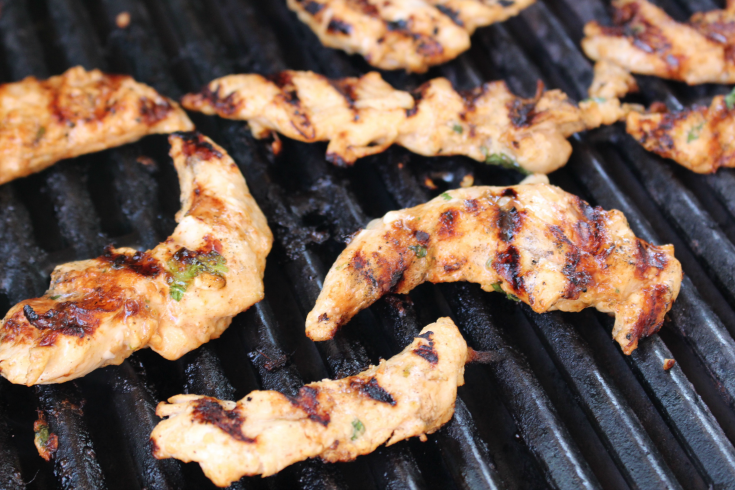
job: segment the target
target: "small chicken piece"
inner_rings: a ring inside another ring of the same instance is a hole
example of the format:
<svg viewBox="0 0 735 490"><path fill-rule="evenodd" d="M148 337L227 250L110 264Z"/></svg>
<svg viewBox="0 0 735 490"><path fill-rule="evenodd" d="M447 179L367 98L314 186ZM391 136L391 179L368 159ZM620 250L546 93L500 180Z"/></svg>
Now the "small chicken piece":
<svg viewBox="0 0 735 490"><path fill-rule="evenodd" d="M534 0L414 0L287 0L289 8L297 13L299 19L310 27L325 46L363 55L372 66L387 70L404 69L411 72L424 73L431 67L453 59L470 47L470 35L478 27L506 20L532 4Z"/></svg>
<svg viewBox="0 0 735 490"><path fill-rule="evenodd" d="M306 333L314 341L328 340L359 311L369 306L386 293L406 294L423 282L437 283L463 281L479 283L485 291L501 291L529 305L537 313L556 310L575 312L590 307L616 315L613 335L627 355L635 349L639 339L657 332L680 289L683 268L675 258L672 245L654 246L635 237L622 213L593 208L579 198L556 187L542 184L507 187L476 187L452 190L423 205L390 213L372 222L351 241L327 274L322 290L306 321Z"/></svg>
<svg viewBox="0 0 735 490"><path fill-rule="evenodd" d="M14 383L30 385L62 382L82 376L102 366L120 363L134 351L148 346L170 361L220 335L230 324L232 317L263 298L263 277L266 257L272 244L272 235L237 166L222 148L198 133L175 133L169 137L172 157L180 179L182 207L176 217L179 224L169 238L150 251L138 252L129 248L110 249L99 258L60 265L52 272L50 288L43 297L24 301L12 307L0 325L0 374Z"/></svg>
<svg viewBox="0 0 735 490"><path fill-rule="evenodd" d="M612 62L604 59L594 64L594 76L592 84L588 91L589 97L608 99L621 98L631 92L638 92L638 86L636 80L628 71Z"/></svg>
<svg viewBox="0 0 735 490"><path fill-rule="evenodd" d="M199 462L206 476L219 486L224 487L246 475L269 476L296 462L317 456L328 462L350 461L361 455L368 454L384 443L389 445L417 435L424 440L452 418L458 386L464 385L464 367L470 356L466 343L450 318L440 318L437 322L426 327L403 352L357 375L337 380L325 380L304 386L294 398L275 391L254 391L237 403L194 395L179 395L159 404L156 414L168 418L157 425L151 437L155 457Z"/></svg>
<svg viewBox="0 0 735 490"><path fill-rule="evenodd" d="M735 8L730 4L727 9L695 14L688 23L680 23L671 18L660 8L644 0L613 0L614 16L614 27L605 27L594 21L587 24L584 29L585 37L582 41L582 48L589 57L595 60L607 60L633 73L656 76L685 82L691 85L706 83L735 83L735 66L732 55L735 38Z"/></svg>
<svg viewBox="0 0 735 490"><path fill-rule="evenodd" d="M697 173L714 173L721 167L735 167L735 93L727 96L716 96L709 107L697 106L674 112L643 113L631 112L626 119L626 131L648 150L666 158L670 158L687 168Z"/></svg>
<svg viewBox="0 0 735 490"><path fill-rule="evenodd" d="M58 161L136 141L149 134L191 131L194 127L184 111L174 102L160 95L152 88L136 81L129 76L104 74L98 70L86 71L80 66L67 70L64 74L40 81L31 76L19 82L0 85L0 184L40 171Z"/></svg>
<svg viewBox="0 0 735 490"><path fill-rule="evenodd" d="M558 90L544 91L542 85L533 99L524 99L513 95L503 81L487 83L469 93L458 93L447 79L439 78L429 81L412 94L394 89L375 72L359 78L332 80L311 72L288 71L269 78L258 75L232 75L212 81L199 93L185 95L182 104L188 109L232 119L247 120L256 138L262 138L274 131L304 142L329 141L327 160L339 165L351 165L357 158L382 152L394 142L425 156L448 155L464 155L486 163L497 164L528 172L552 172L567 162L572 149L566 138L575 132L615 122L625 116L626 110L616 99L607 101L588 100L577 106Z"/></svg>

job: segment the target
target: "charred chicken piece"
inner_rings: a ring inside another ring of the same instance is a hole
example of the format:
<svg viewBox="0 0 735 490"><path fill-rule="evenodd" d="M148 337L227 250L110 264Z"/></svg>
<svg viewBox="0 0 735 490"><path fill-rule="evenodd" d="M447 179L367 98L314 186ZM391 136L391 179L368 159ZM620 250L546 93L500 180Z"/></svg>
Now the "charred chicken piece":
<svg viewBox="0 0 735 490"><path fill-rule="evenodd" d="M714 173L721 167L735 167L735 92L727 96L716 96L709 107L695 106L679 111L669 112L659 103L664 112L643 113L631 112L626 119L626 131L631 135L649 151L670 159L697 173Z"/></svg>
<svg viewBox="0 0 735 490"><path fill-rule="evenodd" d="M40 81L32 76L18 82L0 85L0 184L40 171L62 159L74 157L136 141L149 134L193 130L193 126L186 114L176 103L158 94L153 88L137 82L128 76L104 74L98 70L86 71L80 66L67 70L64 74Z"/></svg>
<svg viewBox="0 0 735 490"><path fill-rule="evenodd" d="M449 155L465 155L479 161L506 166L527 172L547 173L565 165L572 149L566 138L576 132L612 123L624 117L627 111L617 99L583 101L578 107L560 90L545 91L540 84L535 98L525 99L511 93L504 82L490 82L468 93L458 93L447 79L439 78L429 81L412 94L393 89L375 72L362 77L331 80L311 72L286 71L269 78L258 75L231 75L210 82L201 92L184 96L182 104L188 109L232 119L247 120L256 138L262 138L274 132L305 142L328 141L327 159L339 165L349 165L361 157L382 152L394 142L424 156Z"/></svg>
<svg viewBox="0 0 735 490"><path fill-rule="evenodd" d="M198 133L175 133L169 137L172 157L180 179L182 208L177 215L178 226L169 238L150 251L140 252L127 248L109 249L99 258L59 265L52 274L50 288L43 297L27 300L12 307L0 325L0 374L14 383L30 385L62 382L82 376L102 366L120 363L134 351L148 346L170 361L220 335L230 324L232 317L262 299L265 260L272 243L272 235L237 166L222 148Z"/></svg>
<svg viewBox="0 0 735 490"><path fill-rule="evenodd" d="M404 294L426 281L434 283L464 281L479 283L485 291L499 291L527 304L537 313L555 310L574 312L590 307L616 315L613 335L626 354L631 354L640 339L657 332L679 291L682 275L681 265L674 257L673 245L654 246L635 237L622 213L594 208L579 198L550 185L532 184L510 187L473 187L449 191L427 203L413 208L391 212L372 222L351 241L327 274L323 288L306 322L307 336L316 341L329 339L359 311L369 306L386 293Z"/></svg>
<svg viewBox="0 0 735 490"><path fill-rule="evenodd" d="M304 386L294 398L274 391L254 391L236 403L195 395L179 395L159 404L156 415L167 418L154 429L151 438L156 458L176 458L185 462L196 461L215 484L224 487L246 475L269 476L296 462L315 457L328 462L350 461L361 455L368 454L384 443L391 444L415 436L422 438L436 431L453 416L457 387L464 384L464 367L471 357L468 347L454 323L448 318L442 318L425 328L403 352L357 375L337 380L325 380Z"/></svg>
<svg viewBox="0 0 735 490"><path fill-rule="evenodd" d="M661 9L645 0L613 0L614 16L614 27L605 27L593 20L585 26L585 37L582 41L582 48L589 57L595 60L606 60L618 65L631 72L682 81L691 85L706 83L735 83L735 64L732 54L735 47L735 4L729 2L727 9L695 14L687 23L676 22Z"/></svg>

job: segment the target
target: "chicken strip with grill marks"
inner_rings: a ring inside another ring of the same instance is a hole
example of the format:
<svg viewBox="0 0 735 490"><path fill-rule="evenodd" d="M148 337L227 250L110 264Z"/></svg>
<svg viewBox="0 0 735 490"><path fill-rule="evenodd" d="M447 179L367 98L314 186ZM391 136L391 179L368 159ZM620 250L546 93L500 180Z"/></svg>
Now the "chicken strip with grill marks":
<svg viewBox="0 0 735 490"><path fill-rule="evenodd" d="M703 106L696 106L678 111L668 112L663 105L659 105L666 112L643 113L631 112L626 119L626 130L632 136L647 150L674 161L697 173L714 173L721 167L735 167L735 92L727 96L716 96L709 107Z"/></svg>
<svg viewBox="0 0 735 490"><path fill-rule="evenodd" d="M246 475L269 476L296 462L315 457L328 462L350 461L361 455L370 453L383 443L391 444L415 436L423 439L449 421L453 415L458 386L464 385L464 367L472 355L456 326L449 318L442 318L425 328L403 352L357 375L337 380L325 380L304 386L294 398L274 391L254 391L237 403L194 395L179 395L159 404L156 415L168 418L157 425L151 437L156 458L176 458L186 462L197 461L207 475L217 486L226 486Z"/></svg>
<svg viewBox="0 0 735 490"><path fill-rule="evenodd" d="M199 133L175 133L169 137L172 157L180 179L182 208L177 215L178 225L170 237L150 251L140 252L127 248L109 249L99 258L60 265L52 272L50 288L43 297L27 300L12 307L0 325L0 374L14 383L30 385L62 382L82 376L99 367L120 363L134 351L148 346L170 361L220 335L230 324L232 317L263 298L263 277L266 257L272 244L272 237L265 218L250 194L244 179L236 165L223 149Z"/></svg>
<svg viewBox="0 0 735 490"><path fill-rule="evenodd" d="M464 155L483 162L505 166L528 172L548 173L564 165L573 150L566 138L576 132L612 123L624 117L628 109L616 99L583 101L578 107L559 90L544 91L540 84L535 98L526 99L513 95L503 81L487 83L472 92L458 93L447 79L439 78L429 81L412 94L394 89L375 72L362 77L331 80L311 72L286 71L269 78L258 75L231 75L210 82L201 92L184 96L182 104L188 109L232 119L247 120L256 138L262 138L274 131L304 142L329 141L327 160L339 165L349 165L359 158L381 152L396 143L425 156Z"/></svg>
<svg viewBox="0 0 735 490"><path fill-rule="evenodd" d="M527 304L538 313L555 310L575 312L591 306L616 316L613 335L627 355L636 348L639 339L657 332L678 294L682 277L681 265L674 257L673 245L654 246L635 237L622 213L589 206L586 202L553 186L542 184L530 184L511 187L475 187L452 190L423 205L390 213L372 222L351 241L327 274L322 290L306 321L307 336L317 341L329 339L359 311L369 306L386 293L404 294L426 281L434 283L464 281L479 283L485 291L501 291Z"/></svg>
<svg viewBox="0 0 735 490"><path fill-rule="evenodd" d="M685 82L691 85L706 83L735 83L735 59L732 52L735 47L735 5L731 1L726 9L696 14L686 23L676 22L661 9L645 0L613 0L614 16L614 27L605 27L594 21L587 24L584 29L585 37L582 41L582 48L589 57L595 60L606 60L616 64L633 73L656 76Z"/></svg>
<svg viewBox="0 0 735 490"><path fill-rule="evenodd" d="M136 141L149 134L193 130L193 126L186 114L175 102L158 94L153 88L137 82L128 76L104 74L98 70L86 71L81 67L73 67L63 74L41 81L31 76L19 82L0 85L0 184L40 171L58 161Z"/></svg>

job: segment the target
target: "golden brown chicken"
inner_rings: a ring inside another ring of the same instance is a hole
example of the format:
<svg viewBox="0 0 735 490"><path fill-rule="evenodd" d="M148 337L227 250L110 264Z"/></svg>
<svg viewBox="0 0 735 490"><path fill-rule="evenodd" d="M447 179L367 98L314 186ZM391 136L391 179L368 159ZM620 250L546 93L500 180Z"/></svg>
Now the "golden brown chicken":
<svg viewBox="0 0 735 490"><path fill-rule="evenodd" d="M62 382L82 376L97 368L111 364L119 364L135 350L150 347L167 359L175 359L222 333L230 324L232 317L262 299L265 260L272 243L272 235L237 166L222 148L198 133L175 133L169 137L171 152L180 180L182 208L177 215L178 225L170 237L150 251L140 252L127 248L109 249L99 258L59 265L52 274L50 287L43 297L27 300L12 307L0 325L0 374L14 383L30 385Z"/></svg>
<svg viewBox="0 0 735 490"><path fill-rule="evenodd" d="M676 22L661 9L645 0L613 0L614 16L614 27L605 27L593 20L585 26L585 37L582 41L582 48L589 57L595 60L606 60L618 65L631 72L682 81L689 84L714 83L735 83L735 59L732 55L735 47L735 3L730 3L726 9L696 14L686 23Z"/></svg>
<svg viewBox="0 0 735 490"><path fill-rule="evenodd" d="M151 437L155 457L199 462L206 476L219 486L226 486L246 475L271 475L296 462L315 457L328 462L350 461L361 455L370 453L383 443L391 444L415 436L424 439L452 418L458 386L464 385L464 365L472 357L458 329L449 318L442 318L425 328L403 352L357 375L338 380L325 380L304 386L295 398L273 391L254 391L237 403L194 395L179 395L159 404L156 414L167 418L154 429Z"/></svg>
<svg viewBox="0 0 735 490"><path fill-rule="evenodd" d="M485 291L501 291L529 305L537 313L555 310L576 312L591 306L616 316L613 335L627 355L635 349L639 339L657 332L678 294L682 277L681 265L674 257L673 245L654 246L635 237L622 213L593 208L579 198L544 183L510 187L473 187L449 191L427 203L408 209L391 212L372 222L351 241L327 274L322 290L306 321L307 336L316 341L329 339L359 311L369 306L386 293L404 294L426 281L434 283L464 281L479 283Z"/></svg>
<svg viewBox="0 0 735 490"><path fill-rule="evenodd" d="M137 82L128 76L104 74L98 70L86 71L81 67L73 67L63 74L42 81L29 77L19 82L0 85L0 184L37 172L61 160L133 142L149 134L192 130L193 126L186 114L176 103L158 94L153 88Z"/></svg>
<svg viewBox="0 0 735 490"><path fill-rule="evenodd" d="M697 173L712 173L721 167L735 167L735 92L727 96L716 96L709 107L696 106L679 111L646 113L631 112L626 119L626 131L647 149L665 158L669 158Z"/></svg>
<svg viewBox="0 0 735 490"><path fill-rule="evenodd" d="M503 81L487 83L469 93L458 93L447 79L439 78L429 81L412 94L394 89L375 72L362 77L331 80L312 72L287 71L268 78L258 75L231 75L210 82L201 92L184 96L182 104L188 109L232 119L248 121L255 137L262 138L274 132L305 142L328 141L327 159L338 165L349 165L359 158L381 152L394 143L426 156L447 155L465 155L479 161L506 166L529 172L547 173L565 165L572 149L566 138L576 132L612 123L624 117L627 109L614 99L604 101L588 100L576 105L559 90L544 91L542 85L534 98L526 99L513 95Z"/></svg>
<svg viewBox="0 0 735 490"><path fill-rule="evenodd" d="M588 91L589 97L606 99L621 98L631 92L638 92L638 84L634 78L628 71L612 62L603 59L594 65L594 76L593 81Z"/></svg>
<svg viewBox="0 0 735 490"><path fill-rule="evenodd" d="M505 20L532 4L534 0L411 0L288 0L288 6L297 13L300 20L309 26L326 46L362 55L371 65L385 70L404 69L412 72L423 73L430 67L453 59L470 47L470 36L476 28Z"/></svg>

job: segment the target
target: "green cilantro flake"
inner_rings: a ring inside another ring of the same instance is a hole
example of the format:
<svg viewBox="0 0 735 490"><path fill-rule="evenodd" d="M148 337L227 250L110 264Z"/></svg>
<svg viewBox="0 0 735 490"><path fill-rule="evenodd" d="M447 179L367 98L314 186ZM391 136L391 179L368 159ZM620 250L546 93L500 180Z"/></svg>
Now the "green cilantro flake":
<svg viewBox="0 0 735 490"><path fill-rule="evenodd" d="M456 133L461 135L463 132L463 127L458 123L454 123L452 127L452 130Z"/></svg>
<svg viewBox="0 0 735 490"><path fill-rule="evenodd" d="M725 98L725 102L728 109L728 110L732 110L735 105L735 87Z"/></svg>
<svg viewBox="0 0 735 490"><path fill-rule="evenodd" d="M363 423L358 419L354 419L352 422L352 426L353 430L351 438L352 441L354 441L365 433L365 427Z"/></svg>
<svg viewBox="0 0 735 490"><path fill-rule="evenodd" d="M35 140L38 141L44 136L46 132L46 128L44 126L40 126L36 134Z"/></svg>
<svg viewBox="0 0 735 490"><path fill-rule="evenodd" d="M599 104L603 104L603 103L607 102L607 99L603 97L590 97L592 98L587 98L580 101L580 103L587 102L591 102L593 101Z"/></svg>
<svg viewBox="0 0 735 490"><path fill-rule="evenodd" d="M51 296L50 297L51 300L56 300L62 296L60 295L53 295Z"/></svg>
<svg viewBox="0 0 735 490"><path fill-rule="evenodd" d="M46 425L38 425L35 434L35 438L37 445L41 447L45 446L48 442L50 434L49 431L49 427Z"/></svg>
<svg viewBox="0 0 735 490"><path fill-rule="evenodd" d="M415 245L413 246L409 246L408 248L414 252L417 258L422 258L426 257L427 253L427 248L421 245Z"/></svg>
<svg viewBox="0 0 735 490"><path fill-rule="evenodd" d="M187 257L187 263L177 260L176 255L167 262L169 278L168 279L170 296L176 301L183 299L184 294L193 280L201 274L205 273L221 277L225 273L229 271L228 267L225 264L227 260L215 251L207 253L199 253L194 257Z"/></svg>
<svg viewBox="0 0 735 490"><path fill-rule="evenodd" d="M445 192L440 195L445 201L449 201L452 199L451 195L447 192Z"/></svg>
<svg viewBox="0 0 735 490"><path fill-rule="evenodd" d="M494 291L497 292L506 294L507 298L511 300L516 302L520 302L522 300L513 294L507 293L502 289L501 284L503 283L493 283L492 286Z"/></svg>
<svg viewBox="0 0 735 490"><path fill-rule="evenodd" d="M687 135L687 143L690 143L699 139L700 135L700 133L704 125L704 122L701 123L695 126L690 129Z"/></svg>
<svg viewBox="0 0 735 490"><path fill-rule="evenodd" d="M531 173L521 167L514 159L502 153L495 153L489 154L486 148L482 146L483 153L485 156L485 163L498 166L509 169L515 170L525 175L529 175Z"/></svg>

